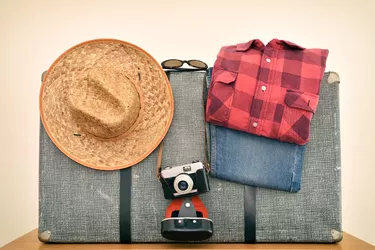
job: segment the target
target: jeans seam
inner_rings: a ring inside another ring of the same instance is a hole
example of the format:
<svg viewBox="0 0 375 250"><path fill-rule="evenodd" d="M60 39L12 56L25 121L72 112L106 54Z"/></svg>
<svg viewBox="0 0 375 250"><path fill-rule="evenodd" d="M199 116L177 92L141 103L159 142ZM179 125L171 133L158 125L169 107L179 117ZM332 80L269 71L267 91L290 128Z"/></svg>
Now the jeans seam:
<svg viewBox="0 0 375 250"><path fill-rule="evenodd" d="M210 125L210 133L211 141L210 139L211 145L211 172L214 177L216 177L216 175L217 169L214 168L217 168L216 159L216 129L214 125Z"/></svg>
<svg viewBox="0 0 375 250"><path fill-rule="evenodd" d="M296 145L295 148L294 157L294 161L292 175L290 190L290 192L293 192L294 188L294 183L296 174L297 156L298 145Z"/></svg>

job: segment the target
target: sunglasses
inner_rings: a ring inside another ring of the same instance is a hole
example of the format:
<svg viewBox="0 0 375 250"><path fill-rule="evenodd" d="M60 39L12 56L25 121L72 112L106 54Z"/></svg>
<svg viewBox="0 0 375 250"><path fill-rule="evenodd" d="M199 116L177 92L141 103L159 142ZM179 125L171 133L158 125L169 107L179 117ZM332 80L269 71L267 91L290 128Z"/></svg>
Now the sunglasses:
<svg viewBox="0 0 375 250"><path fill-rule="evenodd" d="M162 62L161 65L163 68L164 69L175 69L179 68L184 65L183 64L187 63L188 65L197 69L204 70L206 70L208 67L209 66L205 63L199 60L190 60L186 61L186 60L173 59L169 59Z"/></svg>

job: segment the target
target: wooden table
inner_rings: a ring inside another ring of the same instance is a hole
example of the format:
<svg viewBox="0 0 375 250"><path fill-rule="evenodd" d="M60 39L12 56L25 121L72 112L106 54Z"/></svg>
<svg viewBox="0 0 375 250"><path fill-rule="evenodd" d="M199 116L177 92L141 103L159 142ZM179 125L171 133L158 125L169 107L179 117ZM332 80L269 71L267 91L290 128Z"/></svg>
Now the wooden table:
<svg viewBox="0 0 375 250"><path fill-rule="evenodd" d="M37 234L37 229L36 229L15 240L1 248L3 250L32 250L39 249L44 250L57 249L62 250L66 249L95 250L101 250L108 249L112 250L123 249L269 249L267 250L276 249L337 249L345 250L343 249L364 250L375 250L375 247L349 234L344 233L343 241L337 244L45 244L38 241Z"/></svg>

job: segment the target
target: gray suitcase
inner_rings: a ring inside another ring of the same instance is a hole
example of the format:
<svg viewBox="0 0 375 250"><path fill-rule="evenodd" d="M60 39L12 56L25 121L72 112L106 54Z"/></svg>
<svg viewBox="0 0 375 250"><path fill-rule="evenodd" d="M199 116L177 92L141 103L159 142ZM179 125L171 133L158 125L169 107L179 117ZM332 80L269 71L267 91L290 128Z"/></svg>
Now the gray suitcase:
<svg viewBox="0 0 375 250"><path fill-rule="evenodd" d="M209 211L209 218L213 221L214 234L207 242L338 242L342 239L341 218L341 178L339 104L339 85L334 73L326 72L322 83L319 106L311 125L311 140L307 147L304 161L301 192L294 193L258 188L254 188L249 200L247 186L210 178L211 191L200 196ZM73 161L56 148L41 125L40 127L39 238L42 242L67 243L116 242L130 243L150 242L171 242L161 237L161 222L170 201L164 199L161 186L156 177L156 151L138 165L128 169L117 171L99 171L82 166ZM172 125L165 139L163 165L181 165L197 159L203 160L205 156L204 123L203 92L206 85L206 72L170 72L169 76L175 101L175 112ZM245 209L245 205L251 208L250 214Z"/></svg>

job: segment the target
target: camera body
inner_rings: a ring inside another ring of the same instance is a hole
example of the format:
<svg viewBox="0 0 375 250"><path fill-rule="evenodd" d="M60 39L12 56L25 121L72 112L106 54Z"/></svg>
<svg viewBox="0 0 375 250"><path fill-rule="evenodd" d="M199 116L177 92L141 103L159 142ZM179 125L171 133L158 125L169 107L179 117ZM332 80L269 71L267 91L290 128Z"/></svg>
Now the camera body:
<svg viewBox="0 0 375 250"><path fill-rule="evenodd" d="M208 192L210 189L208 178L204 165L200 162L192 162L194 163L179 166L169 167L164 168L160 173L162 186L164 193L164 198L169 199L181 198L196 195L201 193Z"/></svg>

